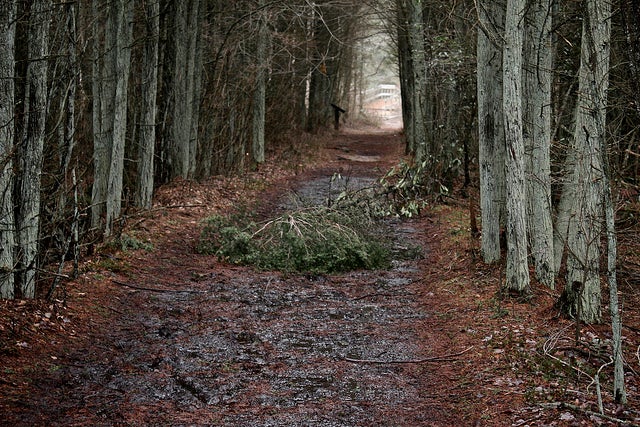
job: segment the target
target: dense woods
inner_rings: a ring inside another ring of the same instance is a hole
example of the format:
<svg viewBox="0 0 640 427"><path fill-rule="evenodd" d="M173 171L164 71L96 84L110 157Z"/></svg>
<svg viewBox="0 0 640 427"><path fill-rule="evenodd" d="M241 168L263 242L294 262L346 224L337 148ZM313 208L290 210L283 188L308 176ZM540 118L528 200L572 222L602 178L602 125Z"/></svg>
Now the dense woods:
<svg viewBox="0 0 640 427"><path fill-rule="evenodd" d="M89 250L94 242L117 233L128 213L151 207L154 188L175 179L205 179L213 175L241 173L258 167L272 149L286 149L298 132L315 132L330 123L332 101L353 108L362 69L356 66L354 46L376 14L360 2L324 1L318 3L247 1L231 2L196 0L186 2L125 0L80 2L32 1L3 1L0 34L2 48L1 109L2 154L0 235L2 268L1 295L6 298L31 298L37 295L36 282L40 279L44 290L54 279L42 267L61 263Z"/></svg>
<svg viewBox="0 0 640 427"><path fill-rule="evenodd" d="M175 179L203 180L214 175L242 173L257 168L275 149L288 150L302 132L316 133L333 124L332 102L347 110L349 121L361 118L367 85L364 63L372 54L370 44L379 32L391 42L386 64L393 63L400 82L406 149L436 195L449 195L456 187L479 188L482 256L487 264L506 260L504 292L527 295L532 280L564 290L560 303L567 314L589 323L602 321L602 256L609 256L609 288L615 298L615 214L629 198L637 199L640 162L638 135L640 72L640 4L637 0L558 2L550 0L462 0L452 1L382 0L363 2L344 0L301 1L125 0L74 2L7 0L0 5L0 229L0 297L33 298L57 279L53 268L90 250L94 242L117 233L129 212L151 208L154 189ZM388 47L380 43L377 60ZM531 263L536 278L528 277Z"/></svg>
<svg viewBox="0 0 640 427"><path fill-rule="evenodd" d="M608 308L612 325L615 401L625 402L620 336L622 323L617 290L617 238L624 227L637 222L637 210L625 208L640 196L640 0L558 2L553 0L275 0L93 0L89 1L3 0L0 7L0 299L50 297L65 270L77 275L79 258L98 243L118 235L132 214L152 209L155 190L175 180L204 180L219 175L240 175L256 170L275 152L293 151L304 133L319 134L333 128L335 107L346 112L342 120L376 122L363 108L377 84L399 82L402 105L403 133L409 163L407 176L420 176L432 200L445 200L454 193L470 199L471 223L480 218L479 251L484 263L503 269L501 296L527 299L538 284L559 291L558 308L579 324L603 322L603 308Z"/></svg>

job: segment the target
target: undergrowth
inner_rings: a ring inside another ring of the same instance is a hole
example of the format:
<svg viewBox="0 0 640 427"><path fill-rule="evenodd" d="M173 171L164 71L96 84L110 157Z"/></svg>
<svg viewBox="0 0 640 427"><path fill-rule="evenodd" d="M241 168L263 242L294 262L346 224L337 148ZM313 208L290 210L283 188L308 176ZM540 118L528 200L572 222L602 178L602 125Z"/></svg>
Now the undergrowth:
<svg viewBox="0 0 640 427"><path fill-rule="evenodd" d="M329 200L326 206L305 206L288 211L267 221L257 222L243 210L228 216L214 215L206 220L198 246L198 252L213 255L227 262L244 265L253 265L261 269L293 272L328 273L362 269L376 269L387 268L390 264L392 251L394 258L403 258L403 254L392 248L390 236L384 234L389 231L382 220L387 217L410 217L418 215L427 204L426 198L427 176L424 163L418 167L402 164L391 170L379 181L377 186L353 191L344 190L333 200ZM416 247L406 249L410 258L418 257Z"/></svg>
<svg viewBox="0 0 640 427"><path fill-rule="evenodd" d="M388 171L379 181L381 186L380 195L386 201L384 213L387 217L391 215L408 218L420 215L421 211L429 205L431 201L445 197L449 195L449 189L435 178L427 160L417 164L402 162Z"/></svg>
<svg viewBox="0 0 640 427"><path fill-rule="evenodd" d="M360 269L370 269L385 268L389 265L389 249L383 237L376 232L372 219L368 218L356 209L340 209L321 206L302 208L288 212L264 222L239 221L237 217L213 216L207 219L198 247L199 252L216 255L220 259L233 263L245 265L253 265L261 269L295 272L328 273Z"/></svg>

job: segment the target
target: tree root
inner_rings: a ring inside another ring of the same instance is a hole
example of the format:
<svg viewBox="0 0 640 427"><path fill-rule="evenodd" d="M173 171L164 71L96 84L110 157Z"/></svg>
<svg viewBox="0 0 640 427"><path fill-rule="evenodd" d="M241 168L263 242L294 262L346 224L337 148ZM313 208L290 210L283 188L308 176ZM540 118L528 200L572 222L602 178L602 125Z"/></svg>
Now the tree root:
<svg viewBox="0 0 640 427"><path fill-rule="evenodd" d="M457 357L471 350L475 346L471 346L461 352L437 356L430 357L421 359L407 360L388 360L366 359L357 359L345 357L344 360L350 362L354 363L371 364L417 364L431 362L439 362L453 360Z"/></svg>
<svg viewBox="0 0 640 427"><path fill-rule="evenodd" d="M207 293L207 291L187 290L173 289L159 288L155 288L143 287L130 284L116 280L112 280L113 283L122 286L137 290L154 292L169 293Z"/></svg>

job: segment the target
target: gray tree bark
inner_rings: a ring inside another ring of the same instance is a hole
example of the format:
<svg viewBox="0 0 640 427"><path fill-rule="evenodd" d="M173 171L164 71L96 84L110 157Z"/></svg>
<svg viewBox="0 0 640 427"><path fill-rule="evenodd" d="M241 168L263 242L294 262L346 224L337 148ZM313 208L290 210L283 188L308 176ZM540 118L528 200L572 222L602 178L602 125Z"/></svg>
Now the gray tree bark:
<svg viewBox="0 0 640 427"><path fill-rule="evenodd" d="M15 43L15 34L16 2L13 0L0 2L0 49L3 53L0 57L0 209L0 298L10 299L14 297L14 270L15 228L13 202L13 166L14 144L14 91Z"/></svg>
<svg viewBox="0 0 640 427"><path fill-rule="evenodd" d="M524 164L524 145L522 115L522 91L521 87L522 77L524 26L525 0L508 0L506 13L503 52L503 113L507 154L505 158L506 180L506 226L507 256L505 289L523 294L530 290L527 254L526 205L526 192Z"/></svg>
<svg viewBox="0 0 640 427"><path fill-rule="evenodd" d="M195 170L197 139L192 136L194 116L194 104L199 101L199 93L195 94L196 84L196 63L196 55L200 30L199 19L199 0L191 0L187 2L177 2L176 5L173 37L174 41L174 55L172 88L168 88L171 92L170 112L171 118L169 133L169 165L171 170L170 178L178 177L190 178Z"/></svg>
<svg viewBox="0 0 640 427"><path fill-rule="evenodd" d="M603 212L602 208L603 186L602 161L605 133L610 48L611 18L611 3L594 0L585 0L579 81L579 97L576 112L574 140L575 160L571 184L574 190L568 194L573 196L569 218L567 245L567 287L565 291L572 306L569 310L586 323L598 323L601 318L601 294L599 261L600 257L600 240L603 230Z"/></svg>
<svg viewBox="0 0 640 427"><path fill-rule="evenodd" d="M59 9L64 13L66 21L65 35L64 40L65 44L61 50L63 57L62 61L64 69L63 80L64 89L60 101L60 113L63 117L59 131L60 171L62 176L66 179L67 177L72 154L76 144L76 117L75 106L79 69L76 52L77 46L76 11L76 5L73 3L66 3Z"/></svg>
<svg viewBox="0 0 640 427"><path fill-rule="evenodd" d="M107 18L103 31L98 22L94 23L94 63L93 68L94 112L94 183L92 195L92 225L98 228L104 213L104 233L109 236L113 230L114 221L119 217L121 209L122 186L124 163L124 151L127 126L127 107L129 72L130 68L133 9L133 2L129 0L118 0L106 5ZM98 0L93 0L94 16L102 16L98 8ZM102 48L99 43L101 39L104 40Z"/></svg>
<svg viewBox="0 0 640 427"><path fill-rule="evenodd" d="M111 85L116 80L113 71L109 64L115 64L114 27L113 16L109 9L104 10L100 8L100 0L92 0L92 14L93 18L92 29L93 36L92 87L92 115L94 180L92 188L91 225L95 228L100 227L105 208L108 177L110 163L109 138L113 131L113 126L111 118L113 114L113 101ZM107 16L105 21L97 18Z"/></svg>
<svg viewBox="0 0 640 427"><path fill-rule="evenodd" d="M172 92L172 104L171 119L169 152L170 156L169 162L171 166L171 178L180 177L187 178L189 167L190 112L191 106L188 97L188 62L189 2L176 2L176 8L174 18L174 35L175 50L173 87L169 88Z"/></svg>
<svg viewBox="0 0 640 427"><path fill-rule="evenodd" d="M606 224L607 246L607 274L609 286L609 303L612 331L612 357L614 364L614 372L613 395L615 402L624 404L627 403L627 397L624 374L624 363L622 349L622 317L618 297L617 274L617 242L615 222L615 210L611 192L611 174L606 145L601 146L604 181L604 192L603 196Z"/></svg>
<svg viewBox="0 0 640 427"><path fill-rule="evenodd" d="M505 216L505 171L504 167L505 151L505 139L503 123L502 82L502 55L501 36L504 26L505 4L495 0L479 0L478 9L480 28L478 32L477 57L477 85L480 186L481 220L482 225L481 252L485 263L497 262L501 257L500 246L500 228Z"/></svg>
<svg viewBox="0 0 640 427"><path fill-rule="evenodd" d="M268 61L267 55L268 39L269 35L266 18L262 13L258 24L259 27L256 36L256 56L255 54L256 68L255 85L253 94L252 117L252 159L254 163L259 164L265 162L265 116L266 94L266 80Z"/></svg>
<svg viewBox="0 0 640 427"><path fill-rule="evenodd" d="M105 235L110 235L113 229L114 221L119 218L121 212L125 141L127 129L127 113L128 87L131 58L131 50L133 15L133 2L129 0L117 0L117 39L115 44L116 50L116 83L114 104L113 131L113 137L111 149L111 165L108 182L108 187L106 210Z"/></svg>
<svg viewBox="0 0 640 427"><path fill-rule="evenodd" d="M200 126L200 113L202 101L203 59L203 48L202 23L204 14L205 4L201 2L193 18L194 22L195 30L192 36L195 37L194 56L194 71L192 92L193 92L192 102L193 106L191 122L190 143L190 150L191 163L188 176L193 177L197 174L199 153L201 149Z"/></svg>
<svg viewBox="0 0 640 427"><path fill-rule="evenodd" d="M413 83L411 76L413 75L412 67L411 54L409 46L406 13L408 12L404 9L402 0L396 2L398 61L402 108L403 124L406 142L406 153L409 154L415 152L414 141L415 141L413 123L411 118L413 114L412 112L414 108L412 103ZM360 75L362 80L362 69ZM363 96L361 96L361 104Z"/></svg>
<svg viewBox="0 0 640 427"><path fill-rule="evenodd" d="M28 48L29 64L27 70L27 77L25 95L25 132L18 151L18 173L15 198L17 238L18 246L18 298L35 298L36 273L38 266L39 229L40 225L40 199L42 160L45 135L45 125L47 114L47 79L49 47L48 43L50 19L52 5L50 0L35 0L31 5L29 21Z"/></svg>
<svg viewBox="0 0 640 427"><path fill-rule="evenodd" d="M403 0L404 6L406 11L408 36L407 38L411 61L411 69L412 73L409 77L412 81L411 103L412 107L410 119L412 123L413 142L409 144L414 148L414 157L417 162L421 162L429 156L427 141L426 126L426 90L427 86L426 81L427 70L424 34L424 24L422 10L422 2L419 0Z"/></svg>
<svg viewBox="0 0 640 427"><path fill-rule="evenodd" d="M557 271L555 267L554 256L551 192L550 150L551 140L551 78L553 51L551 43L552 15L552 0L529 0L528 5L525 32L523 94L523 120L525 148L525 160L527 191L527 215L528 233L533 263L538 281L553 289Z"/></svg>
<svg viewBox="0 0 640 427"><path fill-rule="evenodd" d="M151 208L154 185L154 157L156 134L156 124L157 106L156 101L158 82L158 51L159 29L159 1L146 1L145 6L145 36L142 64L141 98L141 121L139 135L138 166L138 176L136 202L137 206L147 209Z"/></svg>

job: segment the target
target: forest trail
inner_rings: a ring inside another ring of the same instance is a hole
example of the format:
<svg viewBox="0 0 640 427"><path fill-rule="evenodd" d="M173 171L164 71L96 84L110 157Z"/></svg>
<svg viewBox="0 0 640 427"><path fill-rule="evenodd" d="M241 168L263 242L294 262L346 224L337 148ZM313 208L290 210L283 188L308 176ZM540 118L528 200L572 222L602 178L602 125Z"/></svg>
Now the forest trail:
<svg viewBox="0 0 640 427"><path fill-rule="evenodd" d="M67 303L5 302L0 320L0 351L4 374L0 382L0 418L5 426L336 426L570 425L592 419L585 415L531 402L565 400L555 377L542 375L551 360L540 351L552 336L559 347L572 339L571 322L551 318L552 294L538 291L529 302L502 302L495 297L500 283L500 269L482 265L477 256L477 241L469 234L468 201L453 199L412 220L391 221L395 244L422 248L422 257L394 261L391 269L328 275L292 275L225 264L195 251L202 219L214 212L225 212L257 198L259 214L268 215L286 207L292 197L321 201L330 196L337 181L356 186L372 182L404 157L402 138L391 130L345 130L324 139L314 164L300 168L297 163L285 170L268 165L247 180L221 179L203 183L179 181L160 189L153 211L131 219L126 234L154 246L111 251L107 246L83 264L80 278L65 285Z"/></svg>
<svg viewBox="0 0 640 427"><path fill-rule="evenodd" d="M181 218L165 229L166 239L152 251L113 255L111 271L92 272L68 288L70 308L82 303L88 295L95 306L83 312L86 329L49 348L56 366L34 381L27 395L14 396L17 407L5 420L15 425L208 425L237 426L295 426L436 425L439 418L445 426L452 415L428 395L429 385L434 379L426 365L396 362L420 360L434 355L418 334L432 313L420 300L422 272L417 260L397 261L388 271L358 271L328 276L287 275L222 264L194 251L200 221L185 209ZM291 194L307 199L328 197L337 175L347 185L372 182L399 160L404 146L396 133L376 131L369 133L347 131L333 137L320 164L263 192L259 205L263 214L284 204ZM409 246L419 231L410 222L395 224L395 236ZM153 228L164 220L156 215ZM368 363L369 359L392 363Z"/></svg>

